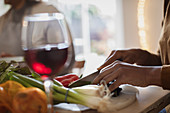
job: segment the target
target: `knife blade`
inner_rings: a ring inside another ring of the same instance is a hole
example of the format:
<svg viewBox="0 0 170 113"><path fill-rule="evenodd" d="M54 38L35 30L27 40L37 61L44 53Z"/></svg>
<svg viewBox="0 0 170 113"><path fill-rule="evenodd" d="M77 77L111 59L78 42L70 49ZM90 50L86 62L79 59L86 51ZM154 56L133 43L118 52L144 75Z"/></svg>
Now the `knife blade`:
<svg viewBox="0 0 170 113"><path fill-rule="evenodd" d="M96 71L92 73L88 75L87 75L84 77L76 81L72 82L69 86L69 88L81 86L86 85L91 83L99 73L101 71Z"/></svg>

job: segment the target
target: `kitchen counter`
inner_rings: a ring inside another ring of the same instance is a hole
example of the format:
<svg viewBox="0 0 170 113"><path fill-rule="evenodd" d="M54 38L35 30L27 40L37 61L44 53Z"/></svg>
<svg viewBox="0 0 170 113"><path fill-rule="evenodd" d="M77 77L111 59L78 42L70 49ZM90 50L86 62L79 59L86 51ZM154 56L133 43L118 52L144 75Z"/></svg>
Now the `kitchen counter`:
<svg viewBox="0 0 170 113"><path fill-rule="evenodd" d="M170 104L170 91L168 90L164 90L160 87L156 86L151 86L143 88L141 87L136 87L139 91L139 95L137 95L137 99L134 103L127 107L121 110L116 112L117 113L127 113L131 112L136 113L157 113L167 105ZM93 70L94 70L103 63L105 58L101 56L93 55L89 56L88 56L86 61L88 62L86 64L87 68L85 69L85 73L89 74ZM98 113L94 110L85 110L87 111L83 111L82 113ZM96 62L95 64L93 63Z"/></svg>
<svg viewBox="0 0 170 113"><path fill-rule="evenodd" d="M166 90L164 90L160 87L154 86L150 86L148 87L143 88L139 87L135 87L139 90L139 93L135 102L128 106L118 111L112 113L157 113L167 105L170 104L170 91ZM64 113L99 113L95 110L94 110L82 107L82 106L71 105L67 104L69 106L65 108L67 109L58 109L57 111ZM63 106L65 106L64 104Z"/></svg>
<svg viewBox="0 0 170 113"><path fill-rule="evenodd" d="M130 112L137 113L156 113L160 111L162 109L167 105L170 104L170 91L166 90L164 90L160 87L154 86L150 86L148 87L143 88L139 87L135 87L139 90L139 93L135 102L125 108L122 109L118 111L115 112L118 113L132 113ZM86 66L88 67L83 71L85 71L85 75L93 72L91 71L94 70L101 64L98 64L103 62L103 58L98 58L98 61L95 61L96 60L98 56L94 56L92 57L87 57L90 58L94 58L92 59L87 59ZM62 111L62 113L97 113L97 111L96 110L92 110L88 108L81 107L76 105L72 105L76 108L75 109L71 108L68 109L70 110L57 109L57 111ZM17 61L21 61L24 59L21 57L17 57L13 59L12 59L13 60L17 59ZM10 59L7 59L7 60L11 60L11 57ZM96 63L95 65L94 60ZM5 60L5 59L1 59L4 60Z"/></svg>

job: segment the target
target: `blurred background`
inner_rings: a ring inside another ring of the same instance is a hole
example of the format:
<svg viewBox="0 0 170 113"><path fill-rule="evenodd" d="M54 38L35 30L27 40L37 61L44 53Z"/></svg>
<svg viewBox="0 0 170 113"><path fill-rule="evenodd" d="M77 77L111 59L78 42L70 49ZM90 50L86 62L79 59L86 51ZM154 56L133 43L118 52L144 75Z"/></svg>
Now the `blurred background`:
<svg viewBox="0 0 170 113"><path fill-rule="evenodd" d="M161 25L163 13L163 0L42 0L54 5L58 9L65 14L65 16L70 28L74 42L75 49L76 55L76 59L85 59L89 58L89 55L96 55L105 57L108 56L111 50L117 49L136 48L140 48L145 49L153 53L156 53L158 49L160 30L161 32ZM0 0L0 15L3 15L9 8L9 6L3 4L3 0Z"/></svg>

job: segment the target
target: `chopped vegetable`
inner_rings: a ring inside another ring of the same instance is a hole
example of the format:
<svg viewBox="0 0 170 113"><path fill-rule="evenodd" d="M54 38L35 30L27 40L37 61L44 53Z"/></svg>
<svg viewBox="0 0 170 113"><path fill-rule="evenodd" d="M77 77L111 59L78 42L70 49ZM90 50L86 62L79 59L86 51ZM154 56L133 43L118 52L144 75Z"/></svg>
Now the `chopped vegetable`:
<svg viewBox="0 0 170 113"><path fill-rule="evenodd" d="M103 84L99 85L86 85L78 87L71 88L67 88L59 83L62 80L70 80L69 83L73 82L73 81L78 79L78 77L72 74L69 74L62 77L59 78L61 79L55 79L52 87L53 91L53 99L54 103L66 102L71 103L81 104L91 108L93 109L97 109L100 112L104 112L115 111L115 109L113 106L111 107L110 108L111 104L110 99L113 94L110 92L106 84L104 86ZM23 74L24 73L18 73L21 71L14 72L16 71L14 71L16 67L18 68L17 64L15 63L13 64L12 62L7 68L6 66L0 74L0 83L3 83L9 80L12 80L17 82L25 86L26 87L35 87L40 89L44 91L44 85L42 80L39 80L39 76L37 76L34 72L33 76L35 74L35 76L30 77ZM1 64L0 67L1 69Z"/></svg>
<svg viewBox="0 0 170 113"><path fill-rule="evenodd" d="M110 106L106 104L112 104L110 103L110 99L112 95L106 85L105 86L103 85L97 86L99 85L87 85L79 87L71 88L67 88L63 86L59 86L55 84L53 84L53 97L54 103L66 102L80 104L87 106L93 109L96 109L101 112L101 111L103 112L103 104L100 103L105 103L105 108L104 110L110 110L112 111L113 109L109 107L108 109L107 106ZM35 87L40 88L40 89L44 90L42 82L34 79L35 78L30 78L26 76L14 72L10 72L9 75L10 76L16 76L20 79ZM22 82L18 81L16 82L20 82L22 85Z"/></svg>
<svg viewBox="0 0 170 113"><path fill-rule="evenodd" d="M63 84L57 80L53 79L53 83L59 86L63 86Z"/></svg>
<svg viewBox="0 0 170 113"><path fill-rule="evenodd" d="M63 86L68 87L70 83L71 83L79 79L79 78L76 74L70 73L72 74L67 74L62 76L58 76L53 79L57 80L63 84Z"/></svg>

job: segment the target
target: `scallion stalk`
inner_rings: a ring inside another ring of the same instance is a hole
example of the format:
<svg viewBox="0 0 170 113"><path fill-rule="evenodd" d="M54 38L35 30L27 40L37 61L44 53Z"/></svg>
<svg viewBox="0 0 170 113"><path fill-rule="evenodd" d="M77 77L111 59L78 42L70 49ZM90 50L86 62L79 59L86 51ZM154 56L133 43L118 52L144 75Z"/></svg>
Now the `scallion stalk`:
<svg viewBox="0 0 170 113"><path fill-rule="evenodd" d="M87 85L79 87L71 88L66 88L66 87L54 84L53 85L53 95L54 103L66 102L71 103L80 104L88 107L93 109L97 109L100 111L102 107L102 103L104 102L105 103L105 107L107 107L107 104L111 104L109 102L105 101L107 97L108 98L112 97L110 95L109 89L102 85L101 86L93 85ZM16 73L11 71L8 75L11 76L12 79L10 80L14 80L22 84L27 87L31 86L40 88L40 89L44 90L44 86L43 82L37 80L33 78L28 77L24 75ZM105 94L106 93L108 94ZM107 99L108 100L110 99Z"/></svg>
<svg viewBox="0 0 170 113"><path fill-rule="evenodd" d="M23 79L20 79L14 75L12 75L11 77L10 75L10 80L16 81L17 82L21 84L26 87L34 87L28 83L27 82L22 80Z"/></svg>
<svg viewBox="0 0 170 113"><path fill-rule="evenodd" d="M44 87L43 82L36 80L32 78L28 77L24 75L19 74L14 72L10 72L9 75L11 74L11 76L14 75L20 79L25 81L31 85L35 87L37 87L43 90L44 90Z"/></svg>

